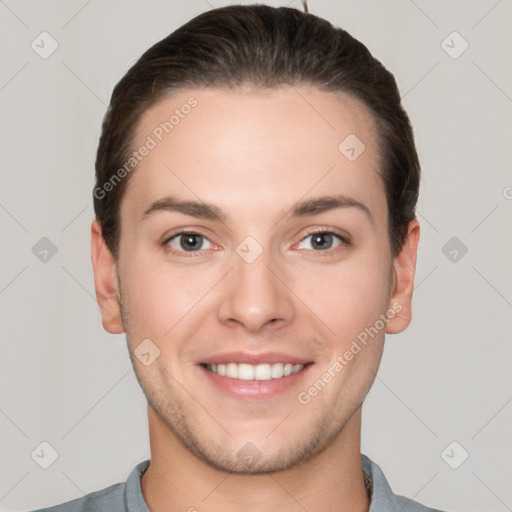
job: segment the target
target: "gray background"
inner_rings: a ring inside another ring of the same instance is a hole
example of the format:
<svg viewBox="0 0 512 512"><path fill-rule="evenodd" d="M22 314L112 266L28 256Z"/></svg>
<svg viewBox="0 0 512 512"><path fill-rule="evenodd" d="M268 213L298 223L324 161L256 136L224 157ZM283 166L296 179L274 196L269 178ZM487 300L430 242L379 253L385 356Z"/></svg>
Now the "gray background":
<svg viewBox="0 0 512 512"><path fill-rule="evenodd" d="M364 408L363 451L381 465L395 491L436 507L457 511L512 511L512 450L511 329L512 273L510 269L512 188L510 144L512 140L511 0L434 1L419 0L365 1L309 0L309 10L348 30L365 44L395 74L413 124L423 168L422 194L418 209L422 228L412 326L403 334L388 337L382 367ZM0 69L1 165L0 218L2 238L0 288L1 333L0 376L0 510L17 511L62 502L125 479L134 465L149 456L145 402L132 371L123 336L111 336L103 331L94 295L88 231L92 217L93 164L100 126L113 86L143 50L198 13L228 2L211 0L142 2L114 0L30 1L0 0L1 65ZM39 53L52 47L44 30L58 42L58 49L45 60L30 45L35 40ZM47 470L39 466L52 461L52 452L40 442L47 441L59 455ZM45 252L44 236L52 241L58 253ZM301 7L299 1L268 3ZM465 40L470 46L460 56Z"/></svg>

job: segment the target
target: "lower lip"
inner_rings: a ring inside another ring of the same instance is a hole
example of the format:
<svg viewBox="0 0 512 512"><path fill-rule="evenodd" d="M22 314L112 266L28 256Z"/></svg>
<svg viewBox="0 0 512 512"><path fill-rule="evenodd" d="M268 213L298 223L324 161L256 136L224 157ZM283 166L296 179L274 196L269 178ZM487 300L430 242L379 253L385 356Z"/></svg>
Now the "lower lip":
<svg viewBox="0 0 512 512"><path fill-rule="evenodd" d="M302 381L313 365L310 363L297 373L282 378L266 380L246 380L236 379L220 375L210 371L202 366L198 366L214 386L222 392L238 399L258 402L272 399L284 394Z"/></svg>

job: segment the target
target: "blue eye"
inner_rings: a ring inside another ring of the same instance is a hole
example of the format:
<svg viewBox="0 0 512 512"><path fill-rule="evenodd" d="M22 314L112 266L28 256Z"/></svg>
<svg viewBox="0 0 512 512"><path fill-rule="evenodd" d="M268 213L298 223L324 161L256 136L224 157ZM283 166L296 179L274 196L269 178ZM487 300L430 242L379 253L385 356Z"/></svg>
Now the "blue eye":
<svg viewBox="0 0 512 512"><path fill-rule="evenodd" d="M344 241L340 236L333 233L325 231L326 232L316 232L309 235L304 238L299 244L299 248L304 249L316 250L320 251L334 248L342 244Z"/></svg>
<svg viewBox="0 0 512 512"><path fill-rule="evenodd" d="M181 251L190 252L194 252L205 249L209 249L213 247L213 244L205 237L199 234L191 232L183 232L185 233L180 233L173 236L166 241L166 245L170 245L174 250Z"/></svg>

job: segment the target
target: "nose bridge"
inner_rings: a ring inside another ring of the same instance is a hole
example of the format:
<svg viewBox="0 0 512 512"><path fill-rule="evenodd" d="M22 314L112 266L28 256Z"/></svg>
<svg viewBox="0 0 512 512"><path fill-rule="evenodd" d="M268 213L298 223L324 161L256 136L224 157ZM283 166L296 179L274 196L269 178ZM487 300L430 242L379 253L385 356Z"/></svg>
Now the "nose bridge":
<svg viewBox="0 0 512 512"><path fill-rule="evenodd" d="M249 240L247 244L241 243L233 255L233 269L228 275L224 292L219 309L219 320L225 323L235 324L242 324L248 331L257 332L271 322L283 325L290 321L293 316L293 305L287 289L274 273L275 262L270 251L258 249Z"/></svg>

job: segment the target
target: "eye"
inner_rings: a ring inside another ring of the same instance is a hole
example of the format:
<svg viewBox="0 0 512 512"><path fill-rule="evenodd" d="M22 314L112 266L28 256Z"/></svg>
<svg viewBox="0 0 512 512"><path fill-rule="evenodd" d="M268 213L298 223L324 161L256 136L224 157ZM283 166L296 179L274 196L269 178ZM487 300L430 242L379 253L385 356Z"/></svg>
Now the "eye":
<svg viewBox="0 0 512 512"><path fill-rule="evenodd" d="M303 249L316 250L320 251L334 248L340 245L346 241L340 236L334 233L326 231L316 232L309 235L302 239L298 246L299 249Z"/></svg>
<svg viewBox="0 0 512 512"><path fill-rule="evenodd" d="M172 236L164 243L176 251L195 252L201 250L214 248L214 245L207 238L199 234L191 232L184 232Z"/></svg>

